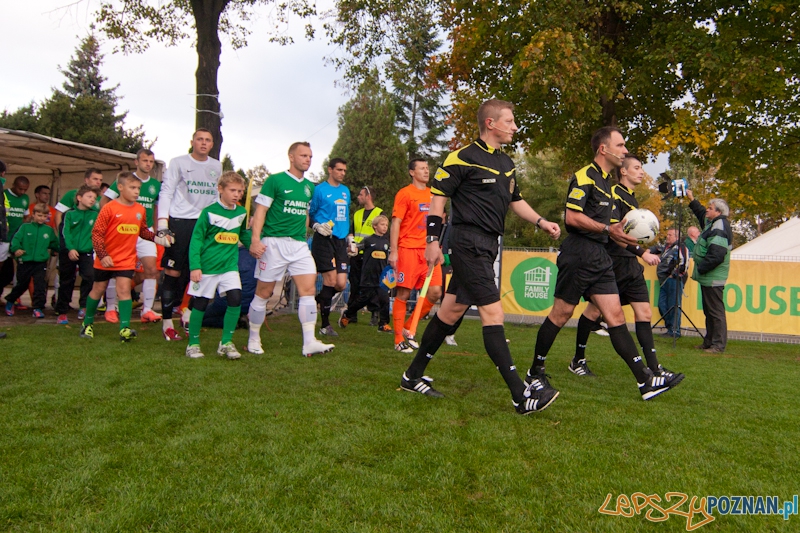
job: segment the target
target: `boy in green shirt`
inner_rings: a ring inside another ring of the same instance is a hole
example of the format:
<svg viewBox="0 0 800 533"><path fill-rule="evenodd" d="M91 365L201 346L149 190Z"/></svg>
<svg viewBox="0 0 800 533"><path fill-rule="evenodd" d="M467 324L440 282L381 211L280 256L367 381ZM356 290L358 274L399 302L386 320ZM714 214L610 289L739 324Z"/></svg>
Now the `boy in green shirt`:
<svg viewBox="0 0 800 533"><path fill-rule="evenodd" d="M57 324L68 324L67 313L73 295L75 280L76 266L80 272L81 280L78 319L82 321L85 316L86 301L93 284L94 277L92 231L99 212L94 209L97 200L98 191L87 185L83 185L76 192L77 208L70 210L65 213L62 231L66 250L66 259L59 264L60 282L56 306Z"/></svg>
<svg viewBox="0 0 800 533"><path fill-rule="evenodd" d="M22 224L14 236L10 248L18 263L17 272L17 283L6 298L6 314L14 317L14 303L28 288L31 278L33 278L34 290L32 305L34 309L32 314L36 318L43 318L47 287L46 276L46 264L52 250L57 252L59 244L57 235L54 230L46 223L49 212L46 205L37 205L34 209L33 222Z"/></svg>
<svg viewBox="0 0 800 533"><path fill-rule="evenodd" d="M238 243L250 247L251 239L247 226L247 211L238 203L244 193L245 181L237 172L229 171L222 174L218 182L219 200L202 210L192 233L189 251L190 281L189 294L195 297L189 325L189 343L186 350L186 356L192 358L204 357L199 342L199 336L205 312L210 301L214 299L217 290L226 297L228 306L224 316L222 339L217 348L217 354L232 359L237 359L241 356L231 340L240 315L242 293L238 267Z"/></svg>

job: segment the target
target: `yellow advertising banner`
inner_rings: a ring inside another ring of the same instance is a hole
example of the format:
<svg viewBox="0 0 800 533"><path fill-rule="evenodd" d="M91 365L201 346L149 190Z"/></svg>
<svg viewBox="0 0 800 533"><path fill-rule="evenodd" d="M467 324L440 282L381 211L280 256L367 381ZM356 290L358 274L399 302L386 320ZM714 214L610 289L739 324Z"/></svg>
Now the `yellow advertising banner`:
<svg viewBox="0 0 800 533"><path fill-rule="evenodd" d="M744 261L732 260L724 295L727 312L728 329L732 331L796 335L800 334L800 263ZM501 296L504 312L509 314L546 316L552 306L557 274L556 253L504 251L502 257ZM705 319L702 309L700 289L696 282L690 279L685 286L682 307L688 317L702 330L705 326ZM649 289L654 323L661 317L658 310L659 287L655 267L645 266L645 278ZM573 317L577 318L587 304L582 302L576 309ZM627 320L633 323L633 314L627 305L625 309ZM682 327L690 326L684 318Z"/></svg>

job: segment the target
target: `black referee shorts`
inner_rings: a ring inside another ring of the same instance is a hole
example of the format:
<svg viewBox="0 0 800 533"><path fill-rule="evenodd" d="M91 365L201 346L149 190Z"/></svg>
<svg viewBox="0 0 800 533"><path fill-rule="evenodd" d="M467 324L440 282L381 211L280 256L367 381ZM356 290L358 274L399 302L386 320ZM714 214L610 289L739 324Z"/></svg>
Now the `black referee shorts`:
<svg viewBox="0 0 800 533"><path fill-rule="evenodd" d="M495 281L494 265L499 249L498 239L495 237L463 229L453 225L450 230L448 245L450 250L450 259L453 273L446 293L455 295L457 304L484 306L500 301L500 293Z"/></svg>
<svg viewBox="0 0 800 533"><path fill-rule="evenodd" d="M332 236L328 237L315 233L312 240L311 252L315 262L317 271L321 273L335 270L339 273L347 274L348 268L349 258L347 254L347 246L346 239L337 238Z"/></svg>
<svg viewBox="0 0 800 533"><path fill-rule="evenodd" d="M588 302L593 294L618 294L618 289L616 284L612 261L603 244L570 233L562 244L557 261L558 272L554 296L572 305L578 305L582 296Z"/></svg>
<svg viewBox="0 0 800 533"><path fill-rule="evenodd" d="M98 268L94 268L94 282L106 282L118 277L132 279L135 274L135 270L107 270Z"/></svg>
<svg viewBox="0 0 800 533"><path fill-rule="evenodd" d="M644 277L644 269L636 257L613 256L613 268L620 298L621 305L627 305L633 302L649 302L649 292Z"/></svg>
<svg viewBox="0 0 800 533"><path fill-rule="evenodd" d="M196 219L178 219L170 217L168 220L168 227L174 234L175 242L169 247L165 249L162 259L162 268L171 269L182 271L189 268L189 250L192 234L197 221Z"/></svg>

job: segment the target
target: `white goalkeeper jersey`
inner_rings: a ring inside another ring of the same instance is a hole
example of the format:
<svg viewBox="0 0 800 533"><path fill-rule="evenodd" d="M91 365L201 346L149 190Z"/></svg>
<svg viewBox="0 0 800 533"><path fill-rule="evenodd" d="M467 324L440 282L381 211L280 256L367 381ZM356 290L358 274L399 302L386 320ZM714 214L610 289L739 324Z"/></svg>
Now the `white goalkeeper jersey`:
<svg viewBox="0 0 800 533"><path fill-rule="evenodd" d="M159 197L158 210L160 218L167 214L169 217L181 219L197 219L203 209L216 201L218 196L217 183L222 173L222 167L219 161L210 157L205 161L198 161L187 154L175 158L170 161L165 175L163 179Z"/></svg>

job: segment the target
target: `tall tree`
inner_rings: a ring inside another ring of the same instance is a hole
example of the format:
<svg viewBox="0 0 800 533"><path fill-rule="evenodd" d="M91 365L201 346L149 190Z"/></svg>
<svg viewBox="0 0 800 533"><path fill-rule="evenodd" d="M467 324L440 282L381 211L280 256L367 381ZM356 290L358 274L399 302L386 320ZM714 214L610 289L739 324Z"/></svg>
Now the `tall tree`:
<svg viewBox="0 0 800 533"><path fill-rule="evenodd" d="M394 108L391 96L378 80L376 74L363 81L354 98L339 109L339 134L328 158L341 157L348 162L347 182L353 189L367 185L373 192L376 204L386 210L391 208L395 193L409 182L406 153L396 130Z"/></svg>
<svg viewBox="0 0 800 533"><path fill-rule="evenodd" d="M104 88L103 84L108 80L100 71L104 57L100 50L100 44L94 33L93 24L90 28L90 34L82 40L74 55L64 70L59 66L59 70L66 78L63 84L64 92L70 97L74 99L80 96L89 96L103 101L113 106L117 106L118 100L116 93L119 85L109 88Z"/></svg>
<svg viewBox="0 0 800 533"><path fill-rule="evenodd" d="M717 167L721 193L750 216L770 214L785 216L800 211L800 199L793 190L800 164L800 52L798 45L800 4L778 0L754 0L746 2L698 2L694 0L652 0L644 4L619 0L553 0L549 2L468 0L426 1L440 10L441 30L448 35L449 51L442 55L435 72L451 88L456 146L473 136L473 117L480 101L494 96L517 103L516 115L523 128L518 138L533 152L552 147L559 148L576 168L591 157L588 140L595 129L604 125L619 125L638 152L660 153L679 148L690 154L701 168ZM346 43L353 52L351 59L341 61L351 73L395 47L397 31L390 22L407 8L397 0L341 0L336 4L347 16L334 33L334 42Z"/></svg>
<svg viewBox="0 0 800 533"><path fill-rule="evenodd" d="M193 35L198 58L198 66L196 72L196 127L209 129L214 137L215 142L211 155L218 159L223 141L221 130L222 116L217 82L222 46L220 35L227 35L234 50L246 46L250 31L246 25L254 15L256 7L260 5L271 5L270 28L271 41L288 45L293 39L281 32L292 14L305 18L315 14L315 7L306 0L285 0L280 2L273 0L111 0L102 2L96 16L107 36L120 42L119 49L125 53L139 53L148 48L150 39L172 46ZM313 37L313 28L306 24L306 36Z"/></svg>
<svg viewBox="0 0 800 533"><path fill-rule="evenodd" d="M432 14L427 10L425 5L411 2L411 12L404 13L405 18L398 31L400 54L389 58L386 65L387 76L391 84L396 104L396 119L400 136L404 142L409 159L420 155L432 160L438 160L447 144L443 137L447 128L445 121L445 107L441 104L444 94L444 86L432 76L430 64L443 43L437 37L437 29Z"/></svg>
<svg viewBox="0 0 800 533"><path fill-rule="evenodd" d="M133 129L126 129L123 124L128 112L117 113L116 108L119 98L116 92L118 85L107 89L103 85L107 80L101 73L103 58L98 41L92 28L92 33L82 39L66 69L59 69L66 79L63 85L64 91L55 89L50 97L40 104L31 103L12 113L4 111L0 118L0 126L29 131L76 142L123 151L136 151L147 143L141 126Z"/></svg>

